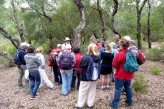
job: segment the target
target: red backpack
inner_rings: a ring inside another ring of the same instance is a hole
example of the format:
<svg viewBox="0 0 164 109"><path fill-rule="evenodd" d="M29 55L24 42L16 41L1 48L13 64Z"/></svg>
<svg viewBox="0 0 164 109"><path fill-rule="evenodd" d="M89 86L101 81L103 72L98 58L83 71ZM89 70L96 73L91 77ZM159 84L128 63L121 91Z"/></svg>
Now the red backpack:
<svg viewBox="0 0 164 109"><path fill-rule="evenodd" d="M141 65L145 62L145 56L142 50L138 50L138 53L137 62L140 66Z"/></svg>

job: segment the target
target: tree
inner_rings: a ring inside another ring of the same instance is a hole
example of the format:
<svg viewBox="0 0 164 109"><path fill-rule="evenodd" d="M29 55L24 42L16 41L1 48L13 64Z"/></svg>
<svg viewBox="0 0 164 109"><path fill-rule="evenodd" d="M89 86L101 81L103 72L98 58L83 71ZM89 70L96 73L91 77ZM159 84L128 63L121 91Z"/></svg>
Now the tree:
<svg viewBox="0 0 164 109"><path fill-rule="evenodd" d="M81 36L80 34L83 29L85 26L85 17L84 6L81 0L76 0L74 1L78 8L80 13L80 21L78 25L75 30L75 44L74 45L78 48L80 48L81 42L80 38L81 39L80 35Z"/></svg>
<svg viewBox="0 0 164 109"><path fill-rule="evenodd" d="M144 0L141 5L141 7L139 6L140 0L136 0L136 4L137 18L137 34L138 48L141 49L142 48L141 41L141 34L140 36L141 28L141 22L140 24L141 17L141 13L144 6L147 1L148 0Z"/></svg>
<svg viewBox="0 0 164 109"><path fill-rule="evenodd" d="M151 49L151 37L150 24L150 16L151 12L150 8L151 10L150 0L148 0L147 4L148 2L148 14L147 27L147 32L149 33L147 33L148 47L149 48Z"/></svg>
<svg viewBox="0 0 164 109"><path fill-rule="evenodd" d="M105 22L103 16L103 10L101 6L100 5L100 0L97 0L97 10L98 10L101 23L102 27L101 25L102 28L103 40L106 41L106 38L107 36Z"/></svg>

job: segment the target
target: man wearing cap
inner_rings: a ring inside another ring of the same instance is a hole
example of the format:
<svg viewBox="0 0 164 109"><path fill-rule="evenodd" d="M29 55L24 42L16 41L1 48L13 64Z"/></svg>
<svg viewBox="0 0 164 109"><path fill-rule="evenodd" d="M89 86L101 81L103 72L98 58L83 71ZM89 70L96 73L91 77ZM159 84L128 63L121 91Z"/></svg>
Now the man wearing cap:
<svg viewBox="0 0 164 109"><path fill-rule="evenodd" d="M22 42L20 45L20 46L18 50L18 57L21 64L18 68L19 75L18 80L18 87L20 88L24 87L23 86L22 80L26 69L26 63L24 57L26 55L27 43L26 42ZM29 88L29 82L26 78L25 80L25 87L28 88Z"/></svg>

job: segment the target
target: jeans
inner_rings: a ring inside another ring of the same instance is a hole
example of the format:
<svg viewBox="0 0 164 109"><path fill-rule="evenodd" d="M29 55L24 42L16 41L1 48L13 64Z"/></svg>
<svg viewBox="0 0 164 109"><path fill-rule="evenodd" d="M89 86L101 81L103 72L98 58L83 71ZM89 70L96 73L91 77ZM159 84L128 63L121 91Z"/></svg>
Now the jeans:
<svg viewBox="0 0 164 109"><path fill-rule="evenodd" d="M132 91L131 87L130 83L131 85L131 80L121 80L116 78L115 83L115 91L114 98L112 102L112 107L114 108L118 108L118 105L120 98L121 91L123 87L124 86L126 94L126 102L128 105L132 105Z"/></svg>
<svg viewBox="0 0 164 109"><path fill-rule="evenodd" d="M22 82L24 74L25 74L26 66L27 65L20 65L20 67L18 69L19 74L18 79L18 86L21 87L23 86L23 82ZM29 86L29 80L25 79L25 86L28 90Z"/></svg>
<svg viewBox="0 0 164 109"><path fill-rule="evenodd" d="M41 81L39 71L31 72L30 70L29 75L30 83L31 93L32 97L35 97L36 95L36 93L39 87Z"/></svg>
<svg viewBox="0 0 164 109"><path fill-rule="evenodd" d="M72 79L73 69L72 69L65 71L66 72L61 71L62 83L62 94L66 95L67 94L68 94L71 89L71 85Z"/></svg>
<svg viewBox="0 0 164 109"><path fill-rule="evenodd" d="M57 83L57 82L61 84L62 84L62 81L60 72L57 66L53 66L54 79L55 83Z"/></svg>
<svg viewBox="0 0 164 109"><path fill-rule="evenodd" d="M79 88L80 84L80 73L77 72L77 70L73 69L73 74L71 86L71 89L74 89L75 87L76 79L76 75L78 77L77 88Z"/></svg>

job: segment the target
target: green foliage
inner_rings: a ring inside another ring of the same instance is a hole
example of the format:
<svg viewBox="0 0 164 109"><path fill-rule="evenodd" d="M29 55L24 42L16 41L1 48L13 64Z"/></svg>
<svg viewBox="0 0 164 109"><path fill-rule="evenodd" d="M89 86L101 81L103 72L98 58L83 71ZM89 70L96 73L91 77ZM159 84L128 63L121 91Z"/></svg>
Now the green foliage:
<svg viewBox="0 0 164 109"><path fill-rule="evenodd" d="M164 48L152 48L151 50L150 48L146 54L146 57L152 61L158 61L164 59L164 54L163 56L164 50Z"/></svg>
<svg viewBox="0 0 164 109"><path fill-rule="evenodd" d="M145 76L140 75L136 75L134 79L133 89L137 92L142 93L147 93L148 91L147 83L148 81L143 77Z"/></svg>
<svg viewBox="0 0 164 109"><path fill-rule="evenodd" d="M155 75L160 75L161 72L161 68L159 67L152 67L151 69L151 73Z"/></svg>

